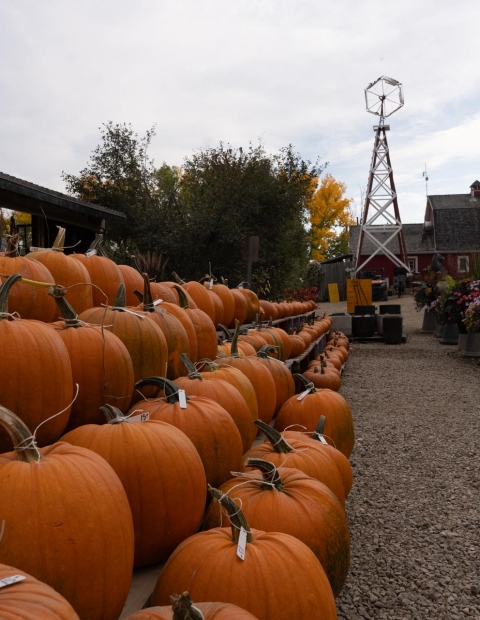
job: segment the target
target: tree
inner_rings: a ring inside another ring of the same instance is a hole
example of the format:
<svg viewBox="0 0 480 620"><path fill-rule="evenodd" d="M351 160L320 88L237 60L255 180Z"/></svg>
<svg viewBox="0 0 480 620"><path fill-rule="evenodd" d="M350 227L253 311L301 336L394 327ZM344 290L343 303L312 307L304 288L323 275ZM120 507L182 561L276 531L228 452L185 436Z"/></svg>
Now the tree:
<svg viewBox="0 0 480 620"><path fill-rule="evenodd" d="M242 259L242 246L246 237L257 234L260 238L260 257L253 270L253 280L272 296L280 297L285 286L298 286L305 271L309 256L308 205L314 190L313 182L321 173L324 167L303 160L290 144L275 155L267 155L262 144L244 149L221 143L218 147L201 149L185 159L181 168L165 164L156 169L148 156L148 148L154 135L153 127L142 139L135 134L131 126L108 123L101 128L102 142L94 151L86 168L77 175L62 173L68 191L91 202L118 210L126 214L127 222L108 226L109 252L114 259L124 262L134 252L154 252L168 260L168 271L174 270L186 279L198 279L206 274L210 262L214 275L227 277L233 286L246 278L246 266Z"/></svg>
<svg viewBox="0 0 480 620"><path fill-rule="evenodd" d="M311 257L316 260L325 260L348 252L348 227L354 223L350 207L354 199L345 198L346 187L343 183L337 182L331 174L326 173L308 205L310 215L311 233Z"/></svg>

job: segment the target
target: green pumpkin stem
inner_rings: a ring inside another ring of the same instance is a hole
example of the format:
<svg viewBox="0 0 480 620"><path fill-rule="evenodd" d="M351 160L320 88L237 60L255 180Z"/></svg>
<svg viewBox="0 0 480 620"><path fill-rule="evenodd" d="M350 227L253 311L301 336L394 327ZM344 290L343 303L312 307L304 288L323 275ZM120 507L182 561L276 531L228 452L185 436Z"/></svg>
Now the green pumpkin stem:
<svg viewBox="0 0 480 620"><path fill-rule="evenodd" d="M326 418L323 414L319 420L319 421L315 430L312 434L312 438L319 441L321 436L323 436L324 432L324 429Z"/></svg>
<svg viewBox="0 0 480 620"><path fill-rule="evenodd" d="M224 342L230 342L232 339L233 334L232 333L227 327L222 324L218 324L218 328L222 331L225 336L225 338Z"/></svg>
<svg viewBox="0 0 480 620"><path fill-rule="evenodd" d="M200 373L192 362L185 353L181 353L180 357L187 371L188 377L190 379L203 381L202 377Z"/></svg>
<svg viewBox="0 0 480 620"><path fill-rule="evenodd" d="M67 290L63 287L57 285L49 288L48 294L53 297L64 319L67 328L73 327L76 328L83 326L77 314L73 308L65 298Z"/></svg>
<svg viewBox="0 0 480 620"><path fill-rule="evenodd" d="M147 273L141 273L144 281L144 290L142 302L142 307L144 311L149 312L155 312L155 307L152 296L149 277Z"/></svg>
<svg viewBox="0 0 480 620"><path fill-rule="evenodd" d="M250 528L246 519L239 507L229 496L224 494L221 490L215 488L208 484L208 489L213 499L219 502L225 509L229 517L231 525L233 543L237 544L239 539L240 529L242 526L247 533L247 542L253 542L253 537L250 532Z"/></svg>
<svg viewBox="0 0 480 620"><path fill-rule="evenodd" d="M257 357L264 358L264 359L269 357L268 353L271 352L276 352L277 347L270 345L266 345L262 346L260 350L256 353Z"/></svg>
<svg viewBox="0 0 480 620"><path fill-rule="evenodd" d="M173 270L172 274L176 282L180 285L184 284L185 282L185 281L181 279L179 275L174 271Z"/></svg>
<svg viewBox="0 0 480 620"><path fill-rule="evenodd" d="M244 466L255 468L261 471L265 484L261 486L262 489L267 490L275 490L280 491L285 487L274 464L265 460L256 458L248 458Z"/></svg>
<svg viewBox="0 0 480 620"><path fill-rule="evenodd" d="M116 421L114 422L117 423L125 422L127 419L121 411L117 408L111 405L107 404L99 408L100 412L105 415L108 422Z"/></svg>
<svg viewBox="0 0 480 620"><path fill-rule="evenodd" d="M288 443L284 437L275 429L261 420L254 420L253 422L259 429L263 431L273 448L276 453L281 453L285 454L291 452L293 449Z"/></svg>
<svg viewBox="0 0 480 620"><path fill-rule="evenodd" d="M35 442L30 431L23 421L16 415L8 409L0 405L0 427L4 429L11 438L18 460L25 463L38 462L41 457L39 453Z"/></svg>
<svg viewBox="0 0 480 620"><path fill-rule="evenodd" d="M181 595L172 595L170 598L172 605L172 609L173 613L172 620L206 620L200 610L193 605L193 602L188 593L189 592L185 592Z"/></svg>
<svg viewBox="0 0 480 620"><path fill-rule="evenodd" d="M315 386L305 377L302 374L298 373L294 373L293 376L299 378L307 389L309 389L309 393L315 393L316 391Z"/></svg>
<svg viewBox="0 0 480 620"><path fill-rule="evenodd" d="M238 339L240 332L240 323L237 318L235 321L235 329L232 337L231 344L230 353L230 357L239 357L238 344Z"/></svg>
<svg viewBox="0 0 480 620"><path fill-rule="evenodd" d="M179 286L177 285L173 285L173 288L176 290L179 297L179 303L180 307L184 309L188 309L189 307L188 299L186 295L185 296L185 291Z"/></svg>
<svg viewBox="0 0 480 620"><path fill-rule="evenodd" d="M18 274L13 274L6 278L6 280L1 284L0 289L0 320L8 318L8 296L11 288L17 281L22 280L22 275Z"/></svg>
<svg viewBox="0 0 480 620"><path fill-rule="evenodd" d="M150 386L155 386L160 388L164 393L166 402L173 404L179 401L179 396L178 392L180 388L173 382L163 377L156 377L152 376L143 379L139 381L135 384L135 389L139 389L143 387Z"/></svg>

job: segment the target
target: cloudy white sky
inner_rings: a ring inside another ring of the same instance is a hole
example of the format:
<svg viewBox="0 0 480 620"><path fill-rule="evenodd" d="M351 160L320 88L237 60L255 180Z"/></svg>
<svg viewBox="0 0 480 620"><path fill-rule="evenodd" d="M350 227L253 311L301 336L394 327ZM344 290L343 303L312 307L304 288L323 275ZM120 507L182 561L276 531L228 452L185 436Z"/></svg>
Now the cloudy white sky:
<svg viewBox="0 0 480 620"><path fill-rule="evenodd" d="M240 147L261 139L270 153L291 142L305 159L329 161L328 171L345 185L360 214L360 195L366 186L374 136L372 128L377 118L365 112L364 87L384 74L402 82L406 105L390 118L389 144L403 222L422 222L425 205L425 184L422 173L427 164L430 194L467 193L470 184L480 176L480 92L478 38L480 3L476 0L136 0L4 0L0 5L0 171L64 192L61 172L77 173L85 164L100 138L99 125L108 121L131 123L139 135L156 123L156 133L150 153L157 164L181 165L183 158L199 147L216 146L221 140Z"/></svg>

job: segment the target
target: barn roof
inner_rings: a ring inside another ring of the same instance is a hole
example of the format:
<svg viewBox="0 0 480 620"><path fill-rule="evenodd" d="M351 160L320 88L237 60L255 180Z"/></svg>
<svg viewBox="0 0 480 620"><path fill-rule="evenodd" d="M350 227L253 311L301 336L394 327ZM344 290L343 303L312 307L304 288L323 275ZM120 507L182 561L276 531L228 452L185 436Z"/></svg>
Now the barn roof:
<svg viewBox="0 0 480 620"><path fill-rule="evenodd" d="M440 252L480 251L480 197L473 197L469 194L457 194L455 195L434 195L427 198L433 210L433 219L436 250ZM478 184L477 180L473 185Z"/></svg>
<svg viewBox="0 0 480 620"><path fill-rule="evenodd" d="M408 255L426 253L435 253L433 234L429 233L424 233L424 224L403 224L402 227ZM352 252L356 252L357 248L360 226L351 226L349 229L349 248ZM366 235L362 246L362 255L368 255L373 253L377 248ZM398 235L387 244L387 248L396 254L400 254L398 239ZM378 226L379 231L374 234L383 244L392 233L382 231L382 226Z"/></svg>

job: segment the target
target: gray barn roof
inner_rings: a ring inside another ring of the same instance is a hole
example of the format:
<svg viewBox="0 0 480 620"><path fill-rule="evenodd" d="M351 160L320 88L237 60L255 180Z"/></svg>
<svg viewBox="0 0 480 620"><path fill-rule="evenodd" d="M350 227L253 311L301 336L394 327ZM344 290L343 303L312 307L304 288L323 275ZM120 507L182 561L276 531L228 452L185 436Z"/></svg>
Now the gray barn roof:
<svg viewBox="0 0 480 620"><path fill-rule="evenodd" d="M428 197L428 201L433 209L433 219L436 250L440 252L480 251L480 197L472 198L470 194L457 194L455 195L436 195Z"/></svg>
<svg viewBox="0 0 480 620"><path fill-rule="evenodd" d="M405 240L408 255L414 255L424 253L435 253L433 234L428 234L424 233L424 225L420 223L418 224L403 224L402 228ZM360 226L351 226L349 229L349 250L356 253L360 228ZM378 248L365 235L362 247L362 255L370 255ZM398 235L387 244L387 248L396 254L400 254L398 240ZM387 240L392 232L381 232L382 227L379 225L379 232L374 235L383 243Z"/></svg>

